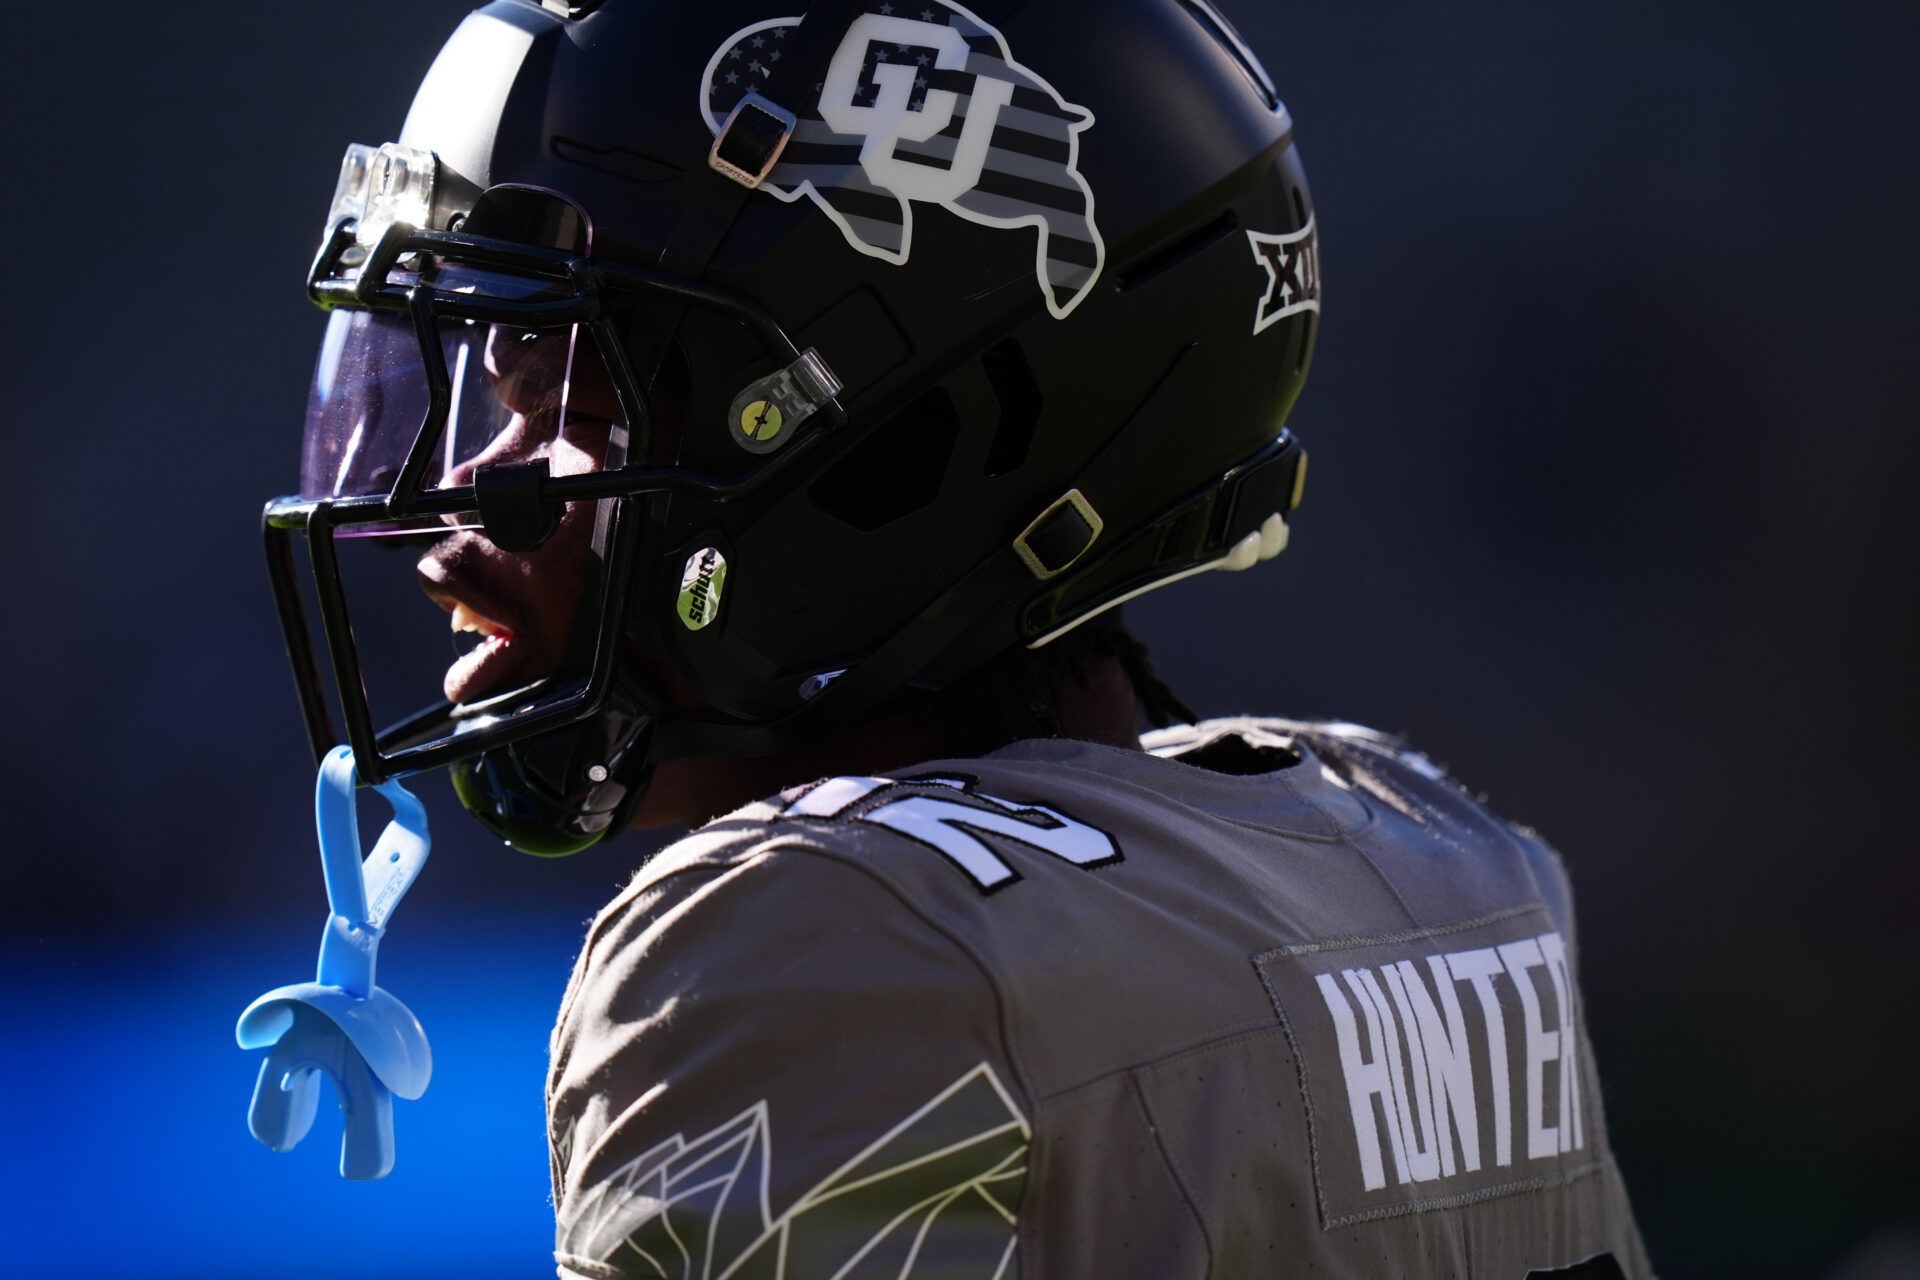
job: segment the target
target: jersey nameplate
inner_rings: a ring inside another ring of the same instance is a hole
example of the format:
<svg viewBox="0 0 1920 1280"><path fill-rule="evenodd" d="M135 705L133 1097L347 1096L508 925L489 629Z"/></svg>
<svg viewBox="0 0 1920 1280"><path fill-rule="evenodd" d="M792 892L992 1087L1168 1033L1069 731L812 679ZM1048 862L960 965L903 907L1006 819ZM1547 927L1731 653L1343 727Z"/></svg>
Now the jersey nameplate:
<svg viewBox="0 0 1920 1280"><path fill-rule="evenodd" d="M1448 926L1280 948L1253 958L1294 1050L1309 1122L1316 1185L1325 1226L1449 1206L1557 1183L1594 1168L1578 999L1566 945L1542 906L1532 905Z"/></svg>

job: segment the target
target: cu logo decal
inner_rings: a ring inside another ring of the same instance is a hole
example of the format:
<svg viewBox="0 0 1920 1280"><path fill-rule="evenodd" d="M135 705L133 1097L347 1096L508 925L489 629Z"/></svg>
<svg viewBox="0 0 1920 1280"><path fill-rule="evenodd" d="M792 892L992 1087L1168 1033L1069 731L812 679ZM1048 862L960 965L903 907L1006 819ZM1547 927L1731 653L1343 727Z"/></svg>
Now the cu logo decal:
<svg viewBox="0 0 1920 1280"><path fill-rule="evenodd" d="M781 103L797 114L798 127L762 189L787 202L809 198L837 224L853 249L898 265L909 261L916 204L935 204L982 226L1035 232L1035 274L1052 316L1063 319L1088 295L1104 264L1104 247L1094 219L1094 197L1078 168L1079 134L1094 123L1092 112L1068 102L1046 81L1014 60L1001 33L957 5L928 1L877 4L853 20L807 104ZM700 109L715 133L742 94L768 84L799 18L782 18L744 28L725 41L707 65Z"/></svg>

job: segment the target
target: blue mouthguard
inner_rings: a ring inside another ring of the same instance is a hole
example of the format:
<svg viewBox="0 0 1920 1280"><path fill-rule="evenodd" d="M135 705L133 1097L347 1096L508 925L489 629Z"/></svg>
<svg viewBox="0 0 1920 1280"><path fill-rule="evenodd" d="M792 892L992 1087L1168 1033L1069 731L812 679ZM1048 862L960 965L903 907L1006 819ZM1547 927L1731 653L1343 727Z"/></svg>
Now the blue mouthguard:
<svg viewBox="0 0 1920 1280"><path fill-rule="evenodd" d="M330 911L321 943L316 981L277 988L256 999L240 1017L235 1034L242 1049L267 1049L249 1109L249 1130L273 1150L290 1150L307 1134L316 1115L321 1073L331 1079L345 1117L339 1172L348 1179L378 1179L393 1167L392 1098L418 1099L428 1086L432 1067L429 1046L420 1022L402 1002L374 983L378 945L393 912L427 859L430 843L425 810L417 798L394 780L373 787L391 805L395 815L362 862L355 798L356 765L350 748L339 746L322 762L316 784L317 831Z"/></svg>

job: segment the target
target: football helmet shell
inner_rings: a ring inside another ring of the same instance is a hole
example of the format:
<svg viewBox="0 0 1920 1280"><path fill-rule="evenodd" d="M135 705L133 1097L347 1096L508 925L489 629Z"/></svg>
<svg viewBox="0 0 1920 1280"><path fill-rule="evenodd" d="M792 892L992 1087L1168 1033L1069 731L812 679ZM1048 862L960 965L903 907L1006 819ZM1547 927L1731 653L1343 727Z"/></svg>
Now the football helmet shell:
<svg viewBox="0 0 1920 1280"><path fill-rule="evenodd" d="M573 850L620 827L653 762L674 756L787 750L858 719L907 687L940 688L1012 645L1045 643L1123 599L1205 568L1241 568L1280 550L1304 474L1304 455L1282 425L1307 375L1320 306L1317 233L1286 110L1258 62L1205 0L1055 0L1042 4L817 0L803 11L736 0L691 6L615 0L593 5L496 0L465 19L425 78L396 146L381 149L431 179L382 221L377 181L338 199L309 289L321 304L408 314L423 335L447 319L579 325L615 381L623 419L606 462L591 475L552 476L530 466L483 467L470 484L422 484L423 462L382 495L281 498L267 508L271 564L315 749L336 739L294 578L291 536L304 530L346 734L370 780L453 763L462 801L515 845L546 853ZM464 514L503 547L533 546L565 502L601 502L592 548L600 587L588 593L572 669L474 710L441 704L383 733L373 725L331 542L350 524ZM476 232L466 216L499 190L546 193L591 225L591 253L494 221ZM636 649L667 665L709 712L692 718L661 707L630 659ZM455 296L433 285L435 269L537 277L543 288ZM445 424L445 393L405 449L426 456Z"/></svg>

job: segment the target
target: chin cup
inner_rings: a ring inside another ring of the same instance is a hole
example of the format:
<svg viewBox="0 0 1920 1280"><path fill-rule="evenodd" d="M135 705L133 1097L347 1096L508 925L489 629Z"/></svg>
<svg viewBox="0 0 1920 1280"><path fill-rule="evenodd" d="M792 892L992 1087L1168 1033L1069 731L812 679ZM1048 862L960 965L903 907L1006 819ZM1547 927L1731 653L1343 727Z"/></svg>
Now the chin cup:
<svg viewBox="0 0 1920 1280"><path fill-rule="evenodd" d="M557 857L577 853L625 828L651 774L646 751L653 720L629 682L622 680L604 711L585 722L512 743L454 763L449 772L458 801L486 828L516 850L540 857Z"/></svg>

